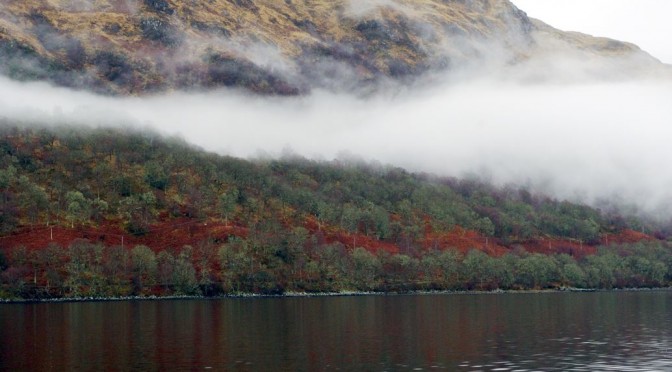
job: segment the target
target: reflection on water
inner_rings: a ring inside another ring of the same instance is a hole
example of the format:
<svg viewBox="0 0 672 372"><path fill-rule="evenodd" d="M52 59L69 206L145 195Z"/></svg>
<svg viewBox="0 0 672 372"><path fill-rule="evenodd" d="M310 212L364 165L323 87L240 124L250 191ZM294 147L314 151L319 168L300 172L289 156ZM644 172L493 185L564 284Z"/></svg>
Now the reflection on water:
<svg viewBox="0 0 672 372"><path fill-rule="evenodd" d="M104 369L127 370L231 370L248 371L271 370L464 370L519 371L536 370L615 371L672 370L672 291L652 291L648 292L380 296L321 298L293 298L157 301L0 305L0 370L75 370Z"/></svg>

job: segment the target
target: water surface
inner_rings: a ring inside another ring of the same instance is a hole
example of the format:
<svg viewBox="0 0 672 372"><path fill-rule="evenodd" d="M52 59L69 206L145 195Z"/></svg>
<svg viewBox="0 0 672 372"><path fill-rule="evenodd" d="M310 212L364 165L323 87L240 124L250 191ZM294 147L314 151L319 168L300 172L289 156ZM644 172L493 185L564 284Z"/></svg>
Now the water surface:
<svg viewBox="0 0 672 372"><path fill-rule="evenodd" d="M74 303L12 304L0 305L0 370L237 370L241 371L348 370L483 370L512 371L516 370L637 371L649 370L672 371L672 292L668 291L630 292L455 295L432 295L194 300L140 301Z"/></svg>

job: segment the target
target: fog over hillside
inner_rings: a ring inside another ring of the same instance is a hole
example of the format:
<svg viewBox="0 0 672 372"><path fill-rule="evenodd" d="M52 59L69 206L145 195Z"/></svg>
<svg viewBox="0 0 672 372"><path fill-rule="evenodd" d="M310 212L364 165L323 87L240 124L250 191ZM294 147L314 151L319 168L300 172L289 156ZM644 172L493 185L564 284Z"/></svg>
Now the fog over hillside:
<svg viewBox="0 0 672 372"><path fill-rule="evenodd" d="M562 198L602 205L605 200L669 220L672 207L671 145L672 87L669 68L632 45L555 30L512 9L534 31L535 53L524 58L514 55L501 44L465 38L460 41L477 51L478 58L465 58L465 63L450 69L427 72L410 84L385 82L372 92L316 89L294 97L260 96L234 88L205 91L176 91L140 97L124 96L110 97L54 86L41 82L19 82L0 76L0 117L25 123L98 125L148 127L170 135L177 135L208 150L241 157L278 156L290 153L317 159L353 158L448 176L485 178L495 183L523 185ZM247 48L248 59L264 65L291 66L292 62L266 48ZM394 5L395 1L376 1L373 7L353 7L350 11L362 16L380 7ZM348 73L338 75L341 87L348 87ZM274 68L274 73L285 74L283 68Z"/></svg>
<svg viewBox="0 0 672 372"><path fill-rule="evenodd" d="M594 203L603 198L634 205L648 212L670 212L672 192L672 174L668 171L672 150L668 140L672 135L669 119L672 115L672 84L634 81L616 83L530 84L508 81L482 80L440 85L424 91L409 90L390 97L380 96L365 98L322 92L299 98L264 98L225 91L206 93L175 93L148 98L111 98L49 86L43 83L18 83L2 78L0 82L0 112L6 118L41 123L75 123L89 125L128 125L154 128L163 133L180 136L208 150L242 157L281 156L287 152L318 159L352 157L443 175L484 177L500 184L521 184L562 197Z"/></svg>

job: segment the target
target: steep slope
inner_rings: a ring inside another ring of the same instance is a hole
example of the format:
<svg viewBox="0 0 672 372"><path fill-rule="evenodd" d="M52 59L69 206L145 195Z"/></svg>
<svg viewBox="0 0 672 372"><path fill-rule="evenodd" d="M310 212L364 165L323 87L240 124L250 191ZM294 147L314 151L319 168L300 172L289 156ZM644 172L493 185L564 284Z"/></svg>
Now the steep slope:
<svg viewBox="0 0 672 372"><path fill-rule="evenodd" d="M631 241L628 229L643 228L638 220L627 221L616 213L606 214L587 206L554 200L542 195L531 195L527 190L501 189L474 180L437 179L431 176L410 174L401 169L335 162L314 162L302 158L254 162L206 153L175 140L167 140L148 132L125 133L119 130L63 127L57 130L46 128L22 129L2 122L0 136L0 236L21 233L26 229L58 226L68 229L104 229L114 236L147 237L141 242L158 249L169 245L175 248L209 239L207 234L166 241L164 236L150 234L176 225L195 224L222 241L238 227L234 235L244 234L247 228L258 228L272 221L285 228L303 227L331 241L340 241L351 248L363 246L375 251L381 249L394 253L425 248L493 249L490 253L500 254L518 244L527 244L538 251L538 240L546 240L557 249L593 245L623 239ZM232 228L218 232L217 226Z"/></svg>
<svg viewBox="0 0 672 372"><path fill-rule="evenodd" d="M314 88L369 91L387 82L410 82L432 71L452 71L477 70L484 66L515 66L538 60L544 70L549 62L569 53L600 71L604 60L614 64L621 73L633 74L633 65L644 71L659 63L632 44L561 32L530 18L507 0L460 1L416 0L382 0L362 2L351 0L318 1L294 0L221 0L203 1L157 0L6 0L0 6L0 72L15 78L49 80L58 84L117 94L136 94L173 89L240 87L259 93L288 95L306 92Z"/></svg>
<svg viewBox="0 0 672 372"><path fill-rule="evenodd" d="M499 188L473 180L442 179L388 167L338 162L317 162L299 158L253 162L206 153L179 141L144 132L132 133L111 129L17 127L0 121L0 298L27 298L167 294L282 293L286 291L335 291L358 290L394 291L444 289L509 289L575 287L601 288L668 285L672 280L672 251L669 244L631 229L644 229L637 220L512 188Z"/></svg>

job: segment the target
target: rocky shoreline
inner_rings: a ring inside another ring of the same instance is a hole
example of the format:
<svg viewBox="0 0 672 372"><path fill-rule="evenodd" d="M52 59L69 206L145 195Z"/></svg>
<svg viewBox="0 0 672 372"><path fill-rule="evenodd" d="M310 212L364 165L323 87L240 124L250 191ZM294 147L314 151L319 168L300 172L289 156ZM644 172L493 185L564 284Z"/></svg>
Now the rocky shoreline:
<svg viewBox="0 0 672 372"><path fill-rule="evenodd" d="M20 304L53 303L98 302L145 301L190 300L209 300L242 299L281 298L339 297L372 296L393 296L416 295L486 295L509 294L533 294L591 292L627 292L672 291L672 287L660 287L656 288L631 288L597 289L571 288L531 290L504 290L482 291L418 291L396 292L353 291L331 292L287 292L283 294L265 294L241 293L207 297L207 296L180 295L162 296L133 296L111 297L78 297L35 299L0 299L0 304Z"/></svg>

